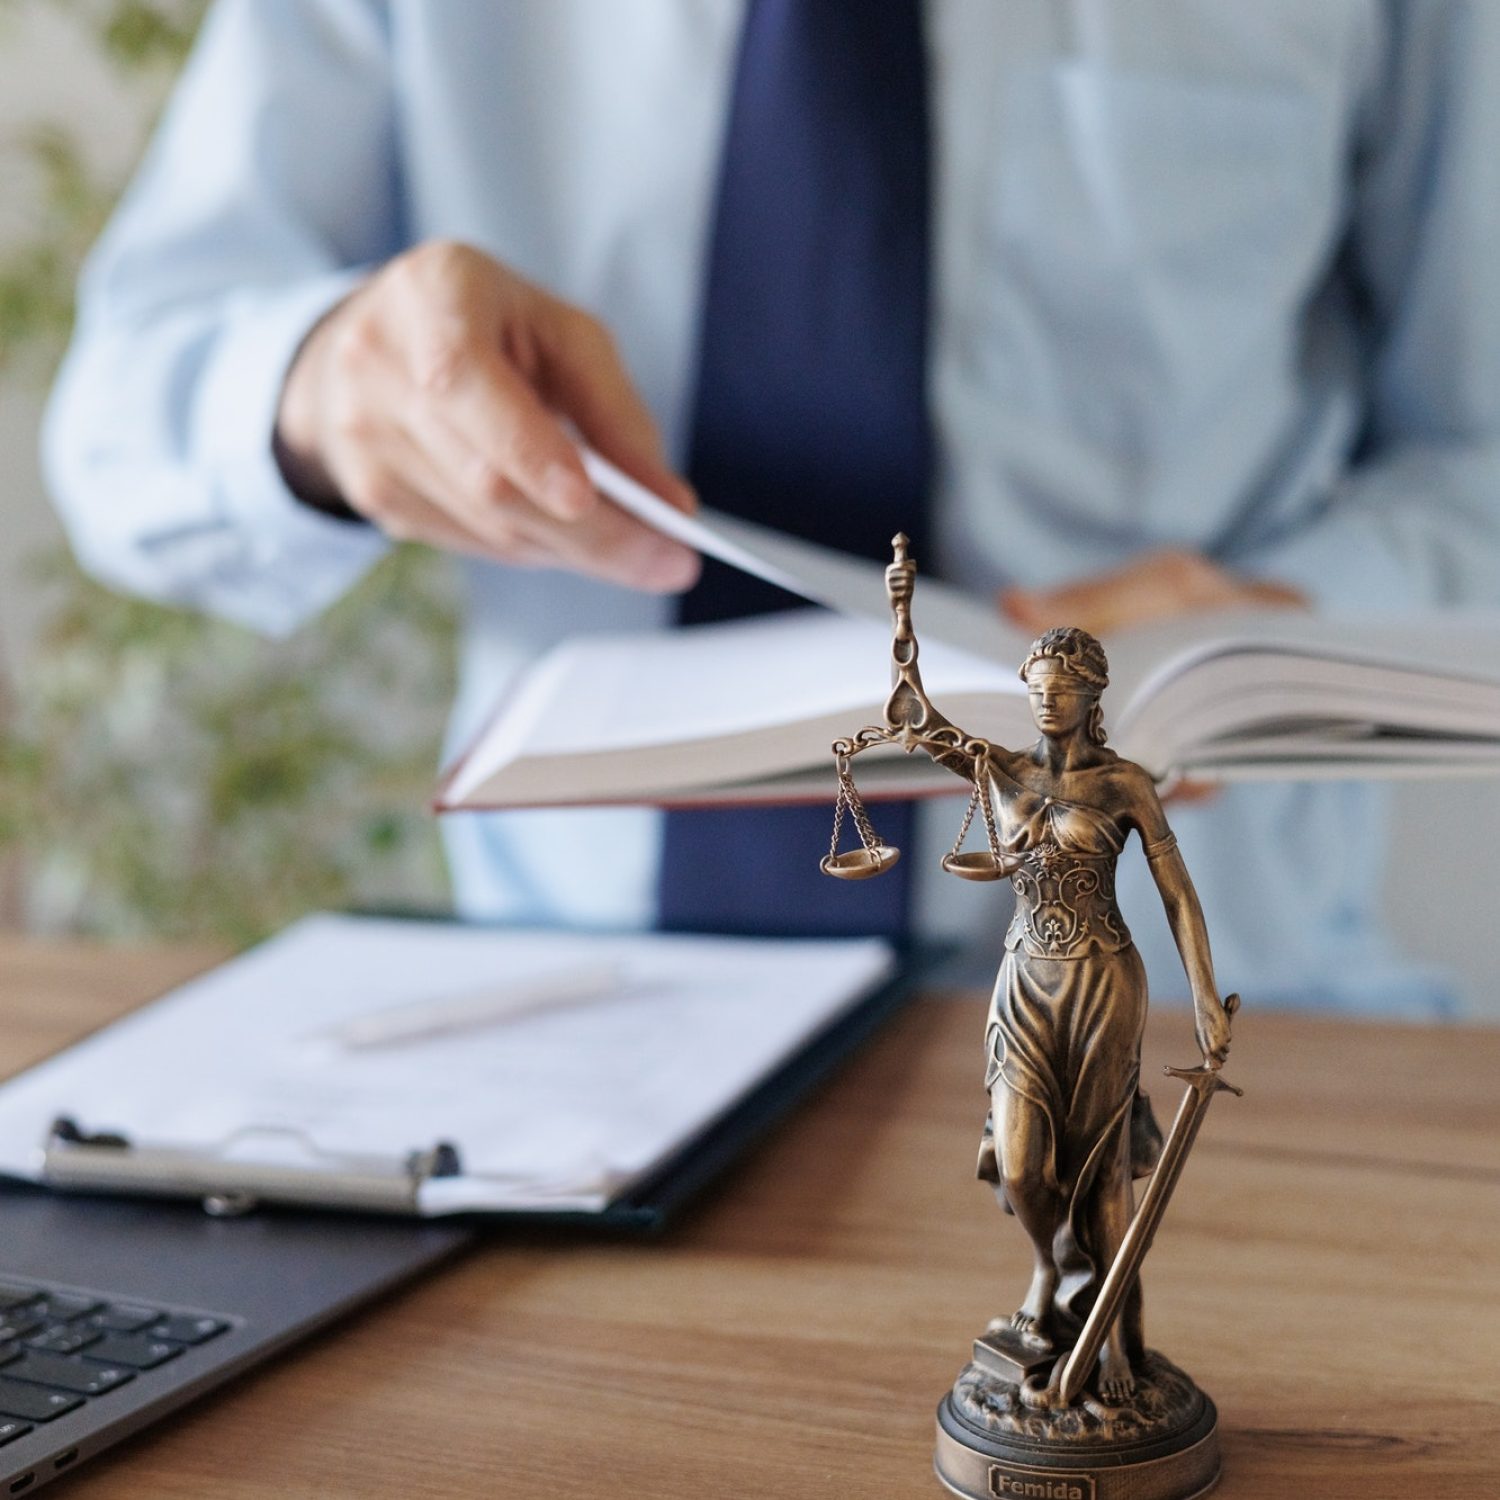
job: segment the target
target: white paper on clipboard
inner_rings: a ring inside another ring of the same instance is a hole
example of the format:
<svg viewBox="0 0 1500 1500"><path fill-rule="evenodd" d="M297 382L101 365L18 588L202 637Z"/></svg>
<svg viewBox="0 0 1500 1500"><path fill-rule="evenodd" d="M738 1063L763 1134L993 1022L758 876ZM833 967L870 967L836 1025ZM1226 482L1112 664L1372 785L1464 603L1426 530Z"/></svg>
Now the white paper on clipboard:
<svg viewBox="0 0 1500 1500"><path fill-rule="evenodd" d="M183 1174L192 1160L234 1161L239 1182L248 1164L301 1178L344 1168L378 1187L414 1154L451 1142L462 1169L424 1180L410 1212L601 1210L744 1096L895 969L893 950L882 939L785 940L521 930L323 914L306 920L0 1086L0 1173L43 1181L43 1147L58 1116L75 1120L87 1137L113 1132L148 1162ZM377 1048L341 1048L336 1039L359 1016L538 979L585 964L620 971L621 989L592 1003L538 1009L504 1023Z"/></svg>

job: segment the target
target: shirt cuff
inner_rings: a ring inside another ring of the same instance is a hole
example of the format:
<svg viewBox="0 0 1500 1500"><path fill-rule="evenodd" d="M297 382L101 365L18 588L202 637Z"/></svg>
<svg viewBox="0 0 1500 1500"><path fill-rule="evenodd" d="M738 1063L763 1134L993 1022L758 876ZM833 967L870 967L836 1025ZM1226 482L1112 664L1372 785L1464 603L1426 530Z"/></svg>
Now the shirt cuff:
<svg viewBox="0 0 1500 1500"><path fill-rule="evenodd" d="M223 326L201 381L194 414L195 465L210 476L217 510L239 540L236 556L221 565L215 587L220 596L241 592L242 608L219 609L266 633L282 636L338 598L390 547L379 531L318 512L298 499L287 485L272 450L275 425L284 379L304 339L319 320L369 274L363 267L332 273L289 289L237 293L226 308ZM225 568L240 573L246 589L235 590Z"/></svg>

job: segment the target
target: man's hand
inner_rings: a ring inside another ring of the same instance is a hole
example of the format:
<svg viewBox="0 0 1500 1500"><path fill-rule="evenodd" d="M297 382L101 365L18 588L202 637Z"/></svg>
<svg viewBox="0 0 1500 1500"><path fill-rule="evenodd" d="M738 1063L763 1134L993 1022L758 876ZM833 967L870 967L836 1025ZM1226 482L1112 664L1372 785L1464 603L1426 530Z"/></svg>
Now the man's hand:
<svg viewBox="0 0 1500 1500"><path fill-rule="evenodd" d="M560 567L652 592L679 591L694 583L701 564L693 551L654 532L593 492L559 418L568 418L590 444L652 490L686 512L697 505L692 492L668 469L658 434L604 327L584 311L554 298L474 248L432 241L397 257L323 319L304 343L284 383L275 440L287 479L309 503L341 501L393 536L522 566Z"/></svg>
<svg viewBox="0 0 1500 1500"><path fill-rule="evenodd" d="M1038 633L1057 625L1078 626L1100 637L1127 626L1162 620L1193 611L1245 607L1305 607L1307 602L1297 590L1276 583L1235 576L1196 552L1182 550L1164 550L1148 553L1116 570L1050 590L1009 589L1001 596L1001 610L1022 628Z"/></svg>

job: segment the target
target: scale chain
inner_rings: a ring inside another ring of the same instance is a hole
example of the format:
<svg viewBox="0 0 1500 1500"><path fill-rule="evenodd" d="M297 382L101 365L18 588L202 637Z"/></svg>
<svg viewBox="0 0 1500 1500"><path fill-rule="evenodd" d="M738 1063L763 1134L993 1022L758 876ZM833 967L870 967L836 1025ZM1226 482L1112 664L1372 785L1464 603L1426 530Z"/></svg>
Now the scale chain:
<svg viewBox="0 0 1500 1500"><path fill-rule="evenodd" d="M879 845L879 840L870 821L863 800L854 789L851 776L849 780L850 791L849 808L857 827L862 845L868 850L874 851Z"/></svg>
<svg viewBox="0 0 1500 1500"><path fill-rule="evenodd" d="M829 851L829 860L837 857L846 799L844 775L841 770L839 789L835 802L832 834Z"/></svg>
<svg viewBox="0 0 1500 1500"><path fill-rule="evenodd" d="M982 764L976 764L976 785L990 851L998 860L1001 852L995 820L987 782L982 779L984 775Z"/></svg>
<svg viewBox="0 0 1500 1500"><path fill-rule="evenodd" d="M957 837L950 852L950 858L955 858L962 852L962 847L970 829L976 808L982 812L990 854L998 861L1001 853L993 809L984 777L983 762L976 757L973 787Z"/></svg>
<svg viewBox="0 0 1500 1500"><path fill-rule="evenodd" d="M980 800L979 785L977 778L972 792L958 833L951 851L951 856L956 857L961 852L964 841L970 828L975 810Z"/></svg>
<svg viewBox="0 0 1500 1500"><path fill-rule="evenodd" d="M829 853L830 859L837 857L843 821L846 808L854 820L861 845L867 851L872 852L879 847L879 839L872 826L866 809L854 783L847 757L840 755L838 765L839 787L835 802L834 819Z"/></svg>

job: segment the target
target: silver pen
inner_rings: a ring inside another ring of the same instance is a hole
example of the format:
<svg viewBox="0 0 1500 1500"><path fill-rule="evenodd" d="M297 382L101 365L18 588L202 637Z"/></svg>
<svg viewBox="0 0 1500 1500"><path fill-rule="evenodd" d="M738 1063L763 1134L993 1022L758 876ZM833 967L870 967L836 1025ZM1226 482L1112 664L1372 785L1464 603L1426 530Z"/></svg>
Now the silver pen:
<svg viewBox="0 0 1500 1500"><path fill-rule="evenodd" d="M533 1014L594 1003L624 992L627 977L621 965L596 962L462 994L403 1004L354 1018L323 1035L348 1050L371 1050L501 1024Z"/></svg>

